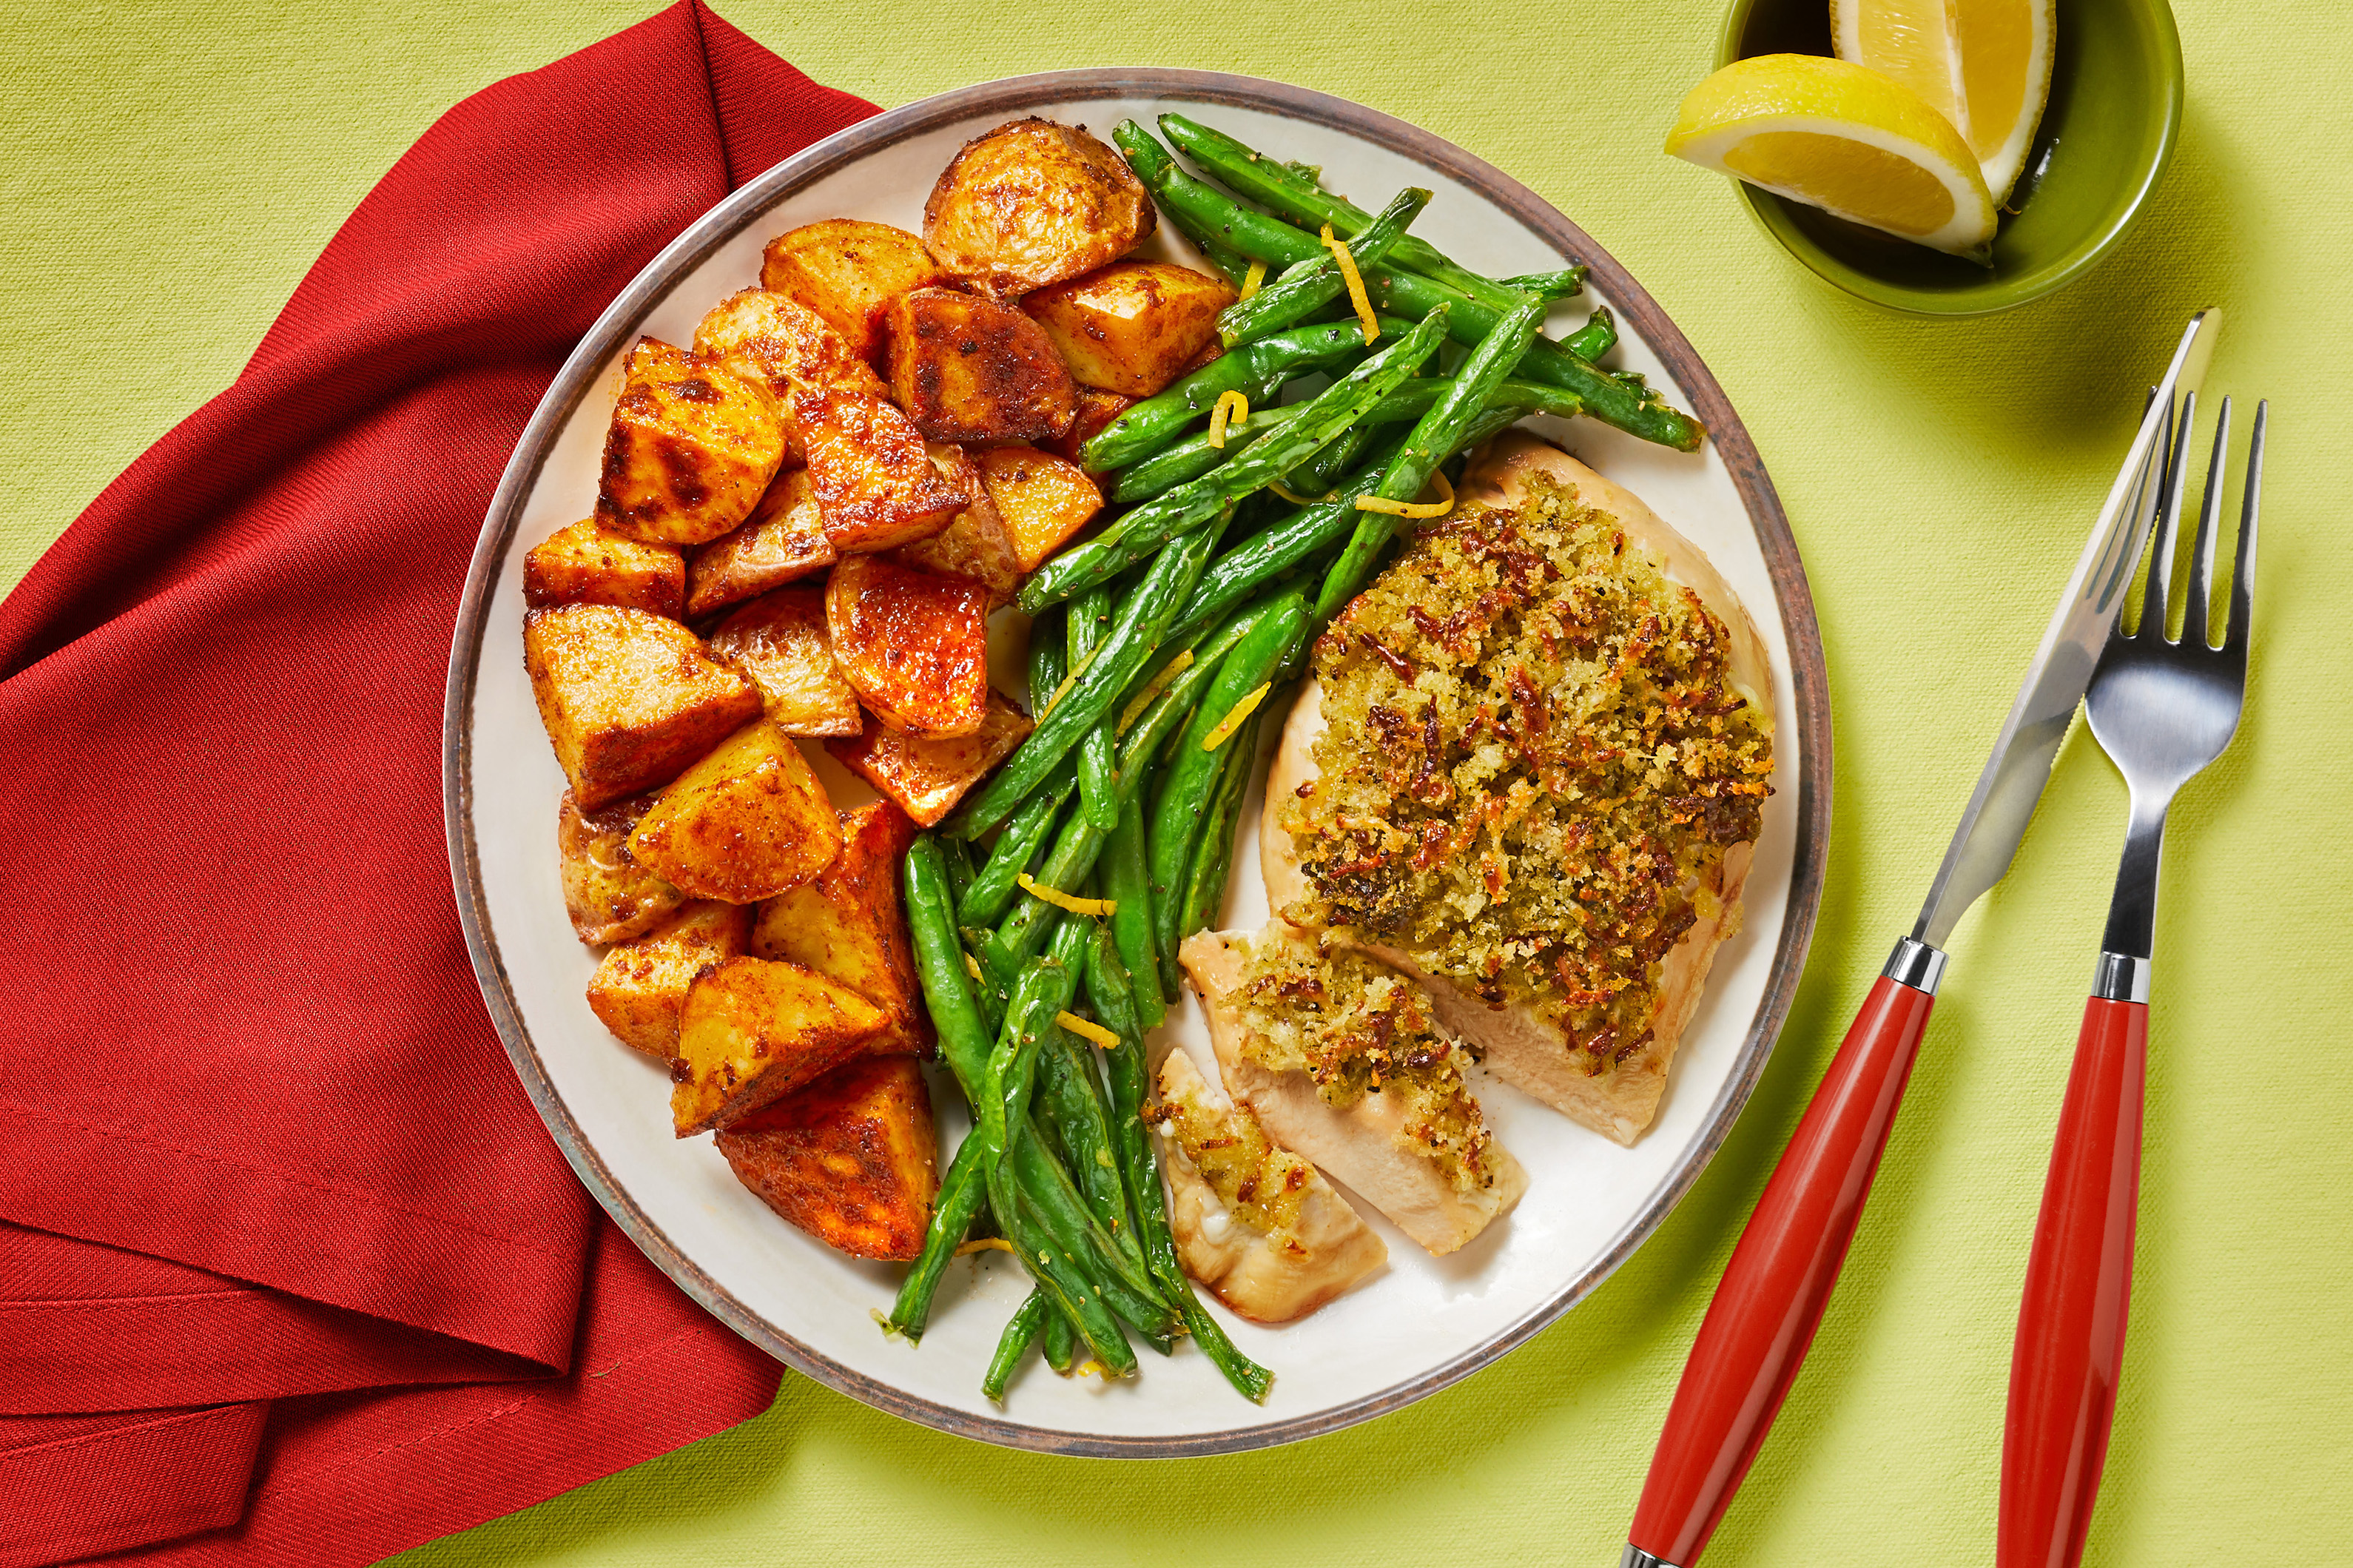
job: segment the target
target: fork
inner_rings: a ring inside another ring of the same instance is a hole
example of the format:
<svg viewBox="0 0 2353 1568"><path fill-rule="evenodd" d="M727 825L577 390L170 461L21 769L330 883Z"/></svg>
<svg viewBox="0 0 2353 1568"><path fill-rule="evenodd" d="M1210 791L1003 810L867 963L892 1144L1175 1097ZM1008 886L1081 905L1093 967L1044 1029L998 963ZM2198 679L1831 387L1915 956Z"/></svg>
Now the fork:
<svg viewBox="0 0 2353 1568"><path fill-rule="evenodd" d="M2110 1431L2125 1341L2140 1160L2149 977L2161 843L2167 811L2179 787L2222 753L2237 729L2244 691L2267 405L2259 405L2250 442L2234 567L2221 647L2209 647L2209 616L2232 405L2222 400L2192 553L2182 635L2167 638L2168 607L2195 403L2186 397L2158 500L2159 516L2137 625L2112 628L2084 697L2089 728L2130 787L2130 812L2116 888L2067 1087L2029 1262L2015 1344L2005 1431L1997 1543L1998 1568L2074 1568L2083 1552Z"/></svg>

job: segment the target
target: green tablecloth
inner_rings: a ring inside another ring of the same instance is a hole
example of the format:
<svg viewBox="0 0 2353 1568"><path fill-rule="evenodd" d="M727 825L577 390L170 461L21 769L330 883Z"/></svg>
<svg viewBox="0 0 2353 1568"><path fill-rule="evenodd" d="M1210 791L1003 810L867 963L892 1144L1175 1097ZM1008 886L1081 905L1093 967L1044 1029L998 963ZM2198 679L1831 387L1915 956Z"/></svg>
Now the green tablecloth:
<svg viewBox="0 0 2353 1568"><path fill-rule="evenodd" d="M1284 77L1409 118L1525 179L1610 248L1678 320L1741 410L1778 487L1810 569L1836 701L1837 784L1828 892L1798 1005L1749 1110L1689 1200L1598 1296L1503 1363L1406 1412L1320 1442L1251 1457L1128 1466L1008 1454L917 1429L789 1375L768 1415L688 1449L411 1554L419 1568L476 1563L1229 1562L1613 1563L1669 1395L1732 1238L1893 936L1905 927L2126 434L2136 390L2198 304L2225 310L2210 389L2275 400L2253 687L2236 745L2183 795L2168 847L2130 1352L2089 1563L2328 1561L2353 1470L2353 1352L2343 1200L2353 1177L2344 868L2353 751L2334 545L2353 537L2326 490L2349 441L2331 364L2353 347L2353 184L2341 114L2353 88L2353 15L2336 0L2244 8L2196 0L2180 16L2190 91L2179 156L2138 229L2102 269L2056 298L1987 321L1946 325L1897 319L1830 291L1767 245L1722 182L1658 153L1673 105L1712 55L1716 0L1504 8L1480 4L1130 7L1107 11L733 0L729 17L819 79L888 105L978 79L1060 66L1154 62ZM0 584L11 584L99 488L180 416L230 379L318 249L385 168L451 101L636 21L651 4L424 5L396 15L299 0L274 7L66 4L1 20L1 265L19 321L0 421ZM2123 820L2124 791L2097 749L2075 736L2013 876L1962 924L1949 981L1845 1279L1808 1366L1708 1561L1764 1565L1989 1562L2009 1355L2025 1249Z"/></svg>

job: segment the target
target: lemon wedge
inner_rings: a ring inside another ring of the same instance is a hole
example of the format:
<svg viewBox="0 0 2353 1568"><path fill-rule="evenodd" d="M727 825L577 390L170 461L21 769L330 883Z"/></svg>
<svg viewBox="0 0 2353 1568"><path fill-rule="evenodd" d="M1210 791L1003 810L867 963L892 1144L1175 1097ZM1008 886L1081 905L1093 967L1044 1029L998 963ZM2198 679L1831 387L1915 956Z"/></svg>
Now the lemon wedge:
<svg viewBox="0 0 2353 1568"><path fill-rule="evenodd" d="M1996 207L1971 149L1949 121L1908 88L1862 66L1820 57L1785 54L1754 57L1724 68L1700 83L1684 100L1664 145L1668 153L1933 248L1986 262L1996 226Z"/></svg>
<svg viewBox="0 0 2353 1568"><path fill-rule="evenodd" d="M2055 26L2055 0L1831 0L1831 25L1836 56L1903 83L1948 119L1969 144L1997 205L2008 197L2022 169L2048 98Z"/></svg>

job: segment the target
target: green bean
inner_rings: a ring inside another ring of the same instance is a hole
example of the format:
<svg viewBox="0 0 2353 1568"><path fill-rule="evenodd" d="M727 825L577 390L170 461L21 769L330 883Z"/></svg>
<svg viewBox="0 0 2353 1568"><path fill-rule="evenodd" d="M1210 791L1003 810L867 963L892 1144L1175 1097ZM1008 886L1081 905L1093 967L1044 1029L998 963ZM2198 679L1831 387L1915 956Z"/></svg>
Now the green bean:
<svg viewBox="0 0 2353 1568"><path fill-rule="evenodd" d="M1197 241L1208 260L1238 289L1243 285L1252 263L1231 247L1213 238Z"/></svg>
<svg viewBox="0 0 2353 1568"><path fill-rule="evenodd" d="M1108 919L1110 935L1128 973L1147 977L1137 988L1134 1001L1146 1029L1156 1028L1166 1018L1166 1004L1158 984L1158 965L1153 931L1153 908L1146 859L1146 831L1144 803L1139 793L1124 801L1117 826L1105 845L1102 874L1103 891L1114 906Z"/></svg>
<svg viewBox="0 0 2353 1568"><path fill-rule="evenodd" d="M1271 264L1290 265L1313 255L1320 243L1298 228L1247 208L1179 171L1166 153L1147 134L1129 125L1127 139L1113 135L1139 178L1181 228L1222 236L1239 250ZM1637 377L1612 375L1546 339L1538 338L1520 364L1522 376L1564 388L1578 395L1588 415L1649 441L1681 450L1695 450L1707 435L1704 424L1669 405ZM1447 330L1457 341L1474 345L1493 327L1498 310L1445 283L1387 261L1361 270L1375 307L1417 317L1442 303L1451 306Z"/></svg>
<svg viewBox="0 0 2353 1568"><path fill-rule="evenodd" d="M966 800L955 820L954 836L969 838L1004 820L1121 698L1166 635L1180 608L1189 599L1221 531L1213 526L1183 536L1155 557L1137 589L1130 595L1108 637L1059 701L1041 715L1032 731L981 788Z"/></svg>
<svg viewBox="0 0 2353 1568"><path fill-rule="evenodd" d="M1013 1215L1008 1236L1038 1287L1045 1290L1058 1313L1073 1322L1098 1359L1116 1376L1133 1375L1136 1361L1118 1321L1103 1300L1102 1285L1072 1250L1056 1240L1048 1231L1025 1191L1018 1186L1009 1169L1000 1167L991 1173L992 1205Z"/></svg>
<svg viewBox="0 0 2353 1568"><path fill-rule="evenodd" d="M1160 1288L1138 1256L1128 1257L1089 1209L1067 1170L1047 1147L1047 1135L1032 1118L1024 1118L1014 1136L1008 1162L1021 1196L1054 1244L1080 1260L1100 1299L1113 1312L1138 1327L1166 1333L1177 1321L1173 1307L1162 1299Z"/></svg>
<svg viewBox="0 0 2353 1568"><path fill-rule="evenodd" d="M1110 498L1114 504L1144 500L1206 473L1236 455L1244 447L1294 419L1304 405L1292 405L1255 411L1245 420L1230 423L1224 428L1222 447L1212 444L1207 431L1181 439L1120 470Z"/></svg>
<svg viewBox="0 0 2353 1568"><path fill-rule="evenodd" d="M941 841L951 908L959 908L965 892L976 876L968 847L960 841Z"/></svg>
<svg viewBox="0 0 2353 1568"><path fill-rule="evenodd" d="M1034 1288L1008 1321L985 1373L981 1392L993 1403L1002 1404L1012 1375L1050 1320L1066 1324L1068 1321L1053 1309L1045 1292Z"/></svg>
<svg viewBox="0 0 2353 1568"><path fill-rule="evenodd" d="M1294 264L1248 299L1227 308L1217 320L1221 340L1228 349L1296 323L1347 293L1347 281L1335 255L1326 247L1321 256ZM1430 190L1410 187L1398 195L1363 231L1360 238L1348 248L1359 268L1377 261L1392 247L1431 197Z"/></svg>
<svg viewBox="0 0 2353 1568"><path fill-rule="evenodd" d="M1267 681L1307 627L1306 607L1302 595L1286 593L1223 660L1178 744L1155 804L1148 838L1147 861L1155 910L1155 935L1165 994L1176 995L1174 953L1184 915L1187 873L1233 737L1216 752L1208 749L1208 740L1244 698Z"/></svg>
<svg viewBox="0 0 2353 1568"><path fill-rule="evenodd" d="M986 1029L973 992L950 910L944 850L934 835L923 834L914 838L902 860L902 877L904 908L918 979L938 1037L940 1052L969 1100L977 1108L985 1089L993 1033Z"/></svg>
<svg viewBox="0 0 2353 1568"><path fill-rule="evenodd" d="M1524 295L1520 305L1502 316L1488 335L1463 362L1449 393L1432 405L1404 442L1384 474L1377 494L1392 501L1409 502L1419 494L1439 465L1451 456L1493 393L1532 343L1546 307L1541 300ZM1384 542L1398 533L1400 520L1372 511L1366 512L1341 559L1330 569L1315 605L1315 625L1325 626L1363 585Z"/></svg>
<svg viewBox="0 0 2353 1568"><path fill-rule="evenodd" d="M1301 225L1330 225L1335 234L1351 237L1364 231L1372 220L1362 209L1323 189L1319 182L1296 167L1263 156L1236 140L1178 113L1162 114L1159 128L1179 150L1230 189ZM1393 255L1398 265L1427 274L1481 301L1504 308L1503 290L1509 287L1457 266L1427 242L1417 238L1397 244ZM1573 293L1582 287L1584 268L1576 266L1577 284L1564 291Z"/></svg>
<svg viewBox="0 0 2353 1568"><path fill-rule="evenodd" d="M1033 880L1039 886L1069 895L1092 874L1107 836L1074 811L1065 822L1054 846ZM999 964L1025 963L1045 941L1056 923L1069 913L1060 906L1027 890L988 939L990 952Z"/></svg>
<svg viewBox="0 0 2353 1568"><path fill-rule="evenodd" d="M1055 1013L1068 1007L1077 978L1073 966L1082 960L1090 932L1082 921L1071 921L1057 930L1048 953L1025 964L1016 984L1002 1025L988 1056L980 1094L976 1097L976 1125L993 1165L1004 1163L1014 1121L1026 1118L1033 1087L1038 1053Z"/></svg>
<svg viewBox="0 0 2353 1568"><path fill-rule="evenodd" d="M905 1277L883 1325L887 1332L895 1332L913 1342L919 1342L925 1330L934 1297L949 1264L988 1200L986 1152L979 1141L968 1134L960 1143L941 1180L923 1248Z"/></svg>
<svg viewBox="0 0 2353 1568"><path fill-rule="evenodd" d="M1124 1256L1139 1269L1145 1267L1134 1219L1113 1146L1111 1127L1092 1050L1064 1028L1057 1027L1047 1042L1041 1058L1041 1100L1046 1121L1062 1147L1065 1165L1092 1214Z"/></svg>
<svg viewBox="0 0 2353 1568"><path fill-rule="evenodd" d="M1029 630L1029 702L1033 710L1042 711L1052 700L1069 670L1063 621L1068 613L1066 607L1045 607L1033 616Z"/></svg>
<svg viewBox="0 0 2353 1568"><path fill-rule="evenodd" d="M1136 978L1105 934L1098 931L1089 952L1085 982L1088 1000L1098 1019L1119 1037L1119 1043L1106 1052L1113 1138L1137 1215L1139 1237L1149 1268L1175 1304L1195 1340L1232 1384L1248 1398L1262 1403L1271 1383L1271 1373L1243 1356L1198 1300L1176 1252L1156 1157L1142 1117L1149 1094L1143 1023L1136 1011Z"/></svg>
<svg viewBox="0 0 2353 1568"><path fill-rule="evenodd" d="M1227 391L1240 391L1254 404L1265 401L1287 380L1355 353L1363 346L1361 331L1353 320L1304 326L1265 337L1240 350L1219 355L1157 394L1129 407L1082 447L1082 465L1094 472L1124 467L1158 449L1182 426L1208 413Z"/></svg>
<svg viewBox="0 0 2353 1568"><path fill-rule="evenodd" d="M1115 577L1171 538L1188 532L1282 475L1358 419L1431 356L1445 337L1445 309L1439 309L1309 401L1295 417L1214 469L1123 514L1084 543L1065 550L1033 574L1020 590L1017 603L1029 614Z"/></svg>
<svg viewBox="0 0 2353 1568"><path fill-rule="evenodd" d="M990 854L956 906L956 917L963 925L988 925L999 920L1017 894L1018 875L1025 872L1051 831L1058 813L1077 785L1076 767L1064 766L1018 809L998 835Z"/></svg>
<svg viewBox="0 0 2353 1568"><path fill-rule="evenodd" d="M1223 748L1223 763L1187 866L1176 940L1163 952L1163 983L1181 984L1175 951L1186 935L1218 924L1230 872L1235 826L1254 766L1262 713L1254 714L1237 729ZM1284 650L1284 663L1293 649L1303 643L1303 637Z"/></svg>
<svg viewBox="0 0 2353 1568"><path fill-rule="evenodd" d="M1108 833L1116 823L1116 768L1111 719L1107 716L1086 732L1079 744L1077 768L1083 819L1099 831ZM1111 613L1111 593L1108 584L1097 584L1071 600L1066 617L1070 668L1082 668L1106 630Z"/></svg>
<svg viewBox="0 0 2353 1568"><path fill-rule="evenodd" d="M1567 268L1530 273L1498 280L1503 289L1534 294L1548 301L1575 297L1584 289L1588 270L1580 265Z"/></svg>
<svg viewBox="0 0 2353 1568"><path fill-rule="evenodd" d="M1237 609L1194 647L1194 659L1176 674L1164 691L1122 736L1123 793L1129 799L1140 798L1151 759L1190 714L1202 689L1216 675L1224 658L1250 629L1277 605L1281 595L1271 595Z"/></svg>
<svg viewBox="0 0 2353 1568"><path fill-rule="evenodd" d="M1042 1352L1044 1360L1059 1375L1070 1376L1077 1363L1078 1333L1069 1320L1058 1311L1048 1315L1043 1325Z"/></svg>

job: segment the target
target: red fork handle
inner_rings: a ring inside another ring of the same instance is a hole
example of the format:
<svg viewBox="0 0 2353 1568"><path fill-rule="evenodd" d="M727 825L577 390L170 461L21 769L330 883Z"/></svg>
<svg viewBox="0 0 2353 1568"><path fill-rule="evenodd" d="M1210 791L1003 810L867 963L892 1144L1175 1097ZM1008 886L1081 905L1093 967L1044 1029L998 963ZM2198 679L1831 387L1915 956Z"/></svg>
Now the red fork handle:
<svg viewBox="0 0 2353 1568"><path fill-rule="evenodd" d="M1702 1325L1673 1401L1633 1521L1627 1559L1692 1568L1746 1473L1806 1354L1837 1279L1894 1119L1933 1003L1933 976L1926 990L1883 976L1875 984L1834 1058L1745 1229Z"/></svg>
<svg viewBox="0 0 2353 1568"><path fill-rule="evenodd" d="M2139 1172L2146 1068L2147 1004L2093 996L2088 1002L2070 1076L2028 1266L2013 1358L2003 1453L1997 1543L1998 1568L2073 1568L2082 1555L2110 1434L2126 1335Z"/></svg>

